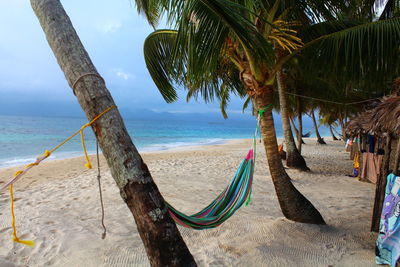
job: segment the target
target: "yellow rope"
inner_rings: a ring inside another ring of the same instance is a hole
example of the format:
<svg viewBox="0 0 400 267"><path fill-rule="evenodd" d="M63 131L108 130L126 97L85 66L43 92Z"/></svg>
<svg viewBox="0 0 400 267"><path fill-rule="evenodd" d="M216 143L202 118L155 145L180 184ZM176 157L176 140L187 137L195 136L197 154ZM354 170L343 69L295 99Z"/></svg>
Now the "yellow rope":
<svg viewBox="0 0 400 267"><path fill-rule="evenodd" d="M89 169L93 168L92 167L87 151L85 144L83 129L82 131L81 129L80 133L81 137L81 141L84 152L86 162L85 167Z"/></svg>
<svg viewBox="0 0 400 267"><path fill-rule="evenodd" d="M15 222L14 205L13 187L12 183L9 187L10 197L10 203L12 222L12 230L13 228L12 238L14 242L19 243L33 247L35 245L34 241L24 240L19 239L17 236L17 234Z"/></svg>
<svg viewBox="0 0 400 267"><path fill-rule="evenodd" d="M93 120L81 127L81 129L76 132L68 138L62 142L54 148L48 152L50 152L50 154L57 150L58 149L63 145L66 143L78 134L83 130L92 124L105 114L111 110L115 108L116 108L116 106L112 106L108 108L95 117Z"/></svg>
<svg viewBox="0 0 400 267"><path fill-rule="evenodd" d="M15 222L14 204L13 187L13 183L14 183L31 168L40 164L40 162L49 157L51 154L78 134L82 135L81 136L81 141L84 152L86 162L85 167L91 169L92 167L87 151L84 139L84 135L83 130L90 126L105 114L116 107L115 105L108 108L102 112L94 118L88 123L84 125L76 132L62 142L50 151L46 150L43 154L36 159L36 162L31 163L25 166L23 170L19 170L14 173L14 177L4 186L2 187L0 191L8 186L9 186L10 198L10 205L12 221L12 227L13 231L12 236L13 241L19 243L30 246L34 246L35 245L34 241L24 240L18 239Z"/></svg>

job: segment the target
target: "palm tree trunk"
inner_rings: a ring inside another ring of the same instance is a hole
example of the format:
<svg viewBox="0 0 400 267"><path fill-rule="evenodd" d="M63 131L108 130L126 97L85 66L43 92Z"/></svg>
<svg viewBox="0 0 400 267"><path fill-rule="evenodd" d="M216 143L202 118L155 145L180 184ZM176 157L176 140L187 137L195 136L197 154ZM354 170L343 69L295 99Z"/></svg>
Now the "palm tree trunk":
<svg viewBox="0 0 400 267"><path fill-rule="evenodd" d="M109 112L91 126L94 132L109 166L113 177L120 190L121 196L132 213L147 253L151 266L197 266L180 234L174 221L170 218L164 201L146 165L133 144L118 110L116 109ZM107 108L115 104L110 93L100 78L94 75L98 74L70 21L59 0L31 0L31 5L39 20L49 43L70 86L82 75L88 73L95 74L81 79L77 85L74 92L81 106L89 120Z"/></svg>
<svg viewBox="0 0 400 267"><path fill-rule="evenodd" d="M294 129L296 135L296 139L299 140L299 136L300 132L299 129L297 129L294 121L293 118L290 118L291 125L292 129ZM302 137L301 139L301 143L304 144L306 143L304 141ZM297 145L297 147L299 151L300 155L301 153L301 151L299 149L299 145ZM302 129L302 124L301 127ZM300 147L301 149L301 146Z"/></svg>
<svg viewBox="0 0 400 267"><path fill-rule="evenodd" d="M343 120L344 119L339 119L340 124L342 131L343 141L345 142L347 141L347 137L345 129L346 127L345 128L345 124Z"/></svg>
<svg viewBox="0 0 400 267"><path fill-rule="evenodd" d="M292 117L289 117L291 124L291 126L294 131L296 135L296 138L298 138L299 133L298 129L297 129L293 119Z"/></svg>
<svg viewBox="0 0 400 267"><path fill-rule="evenodd" d="M330 130L332 137L334 141L337 141L338 139L334 134L332 127L332 125L329 125Z"/></svg>
<svg viewBox="0 0 400 267"><path fill-rule="evenodd" d="M297 149L296 145L291 128L287 104L286 93L286 85L284 76L280 70L277 74L278 87L279 95L281 116L282 120L282 125L285 139L286 151L287 153L286 166L298 169L302 171L309 171L310 169L308 168L304 159Z"/></svg>
<svg viewBox="0 0 400 267"><path fill-rule="evenodd" d="M261 132L267 156L268 163L272 179L281 209L285 217L291 220L304 223L321 224L325 224L325 223L321 215L318 211L293 185L290 178L286 173L279 155L274 123L271 109L267 109L267 110L262 117L260 122L261 126ZM266 93L262 96L256 96L254 102L258 110L262 110L267 106L272 103L272 93Z"/></svg>
<svg viewBox="0 0 400 267"><path fill-rule="evenodd" d="M311 111L311 115L313 122L317 138L317 142L320 144L321 144L325 145L326 143L325 142L321 137L319 133L318 127L315 116L314 111L314 110Z"/></svg>
<svg viewBox="0 0 400 267"><path fill-rule="evenodd" d="M297 139L298 143L298 148L300 155L302 152L302 144L305 144L302 137L303 130L302 115L302 102L300 98L296 96L298 104L297 106L298 120L299 130L298 128L299 134L299 135Z"/></svg>

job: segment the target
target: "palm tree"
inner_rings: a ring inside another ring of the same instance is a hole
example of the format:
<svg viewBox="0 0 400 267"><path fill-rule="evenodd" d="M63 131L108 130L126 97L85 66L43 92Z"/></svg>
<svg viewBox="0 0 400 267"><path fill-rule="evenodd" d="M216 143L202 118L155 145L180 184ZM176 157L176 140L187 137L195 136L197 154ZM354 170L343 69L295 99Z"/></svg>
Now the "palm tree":
<svg viewBox="0 0 400 267"><path fill-rule="evenodd" d="M286 79L281 70L277 74L277 79L279 96L280 104L280 109L282 121L282 126L284 133L286 148L286 166L291 167L304 171L308 171L310 170L307 166L305 161L296 145L291 128L290 123L290 118L288 109L286 91L287 93L286 84ZM301 149L301 143L302 139L300 138L299 148ZM298 136L301 135L300 130Z"/></svg>
<svg viewBox="0 0 400 267"><path fill-rule="evenodd" d="M322 137L321 136L319 132L319 127L317 123L317 121L315 117L315 111L313 108L310 112L310 116L312 119L314 127L315 133L317 138L317 142L322 145L326 145L326 143Z"/></svg>
<svg viewBox="0 0 400 267"><path fill-rule="evenodd" d="M297 113L298 129L297 141L299 153L302 153L302 144L306 144L305 143L303 140L303 128L302 115L304 111L303 110L303 102L301 98L300 97L296 97L296 104L297 108L296 113ZM294 126L294 123L293 124Z"/></svg>
<svg viewBox="0 0 400 267"><path fill-rule="evenodd" d="M257 110L262 110L272 103L275 80L276 76L288 62L303 50L318 49L317 57L323 55L327 58L338 57L337 62L350 56L348 69L354 70L353 79L359 78L365 69L376 75L382 75L382 69L389 71L388 66L393 66L393 61L388 64L378 63L391 58L398 45L400 24L398 19L367 23L342 21L330 13L332 3L324 1L275 1L271 3L264 1L195 0L189 1L178 0L170 1L137 1L139 10L144 12L151 23L155 24L164 13L176 30L160 30L150 34L145 43L145 57L147 66L154 81L167 102L172 102L177 98L176 87L183 84L191 95L201 95L205 100L222 99L224 94L220 88L230 88L231 92L245 92ZM302 222L323 223L322 217L307 199L291 184L290 179L285 171L278 155L277 143L271 110L267 109L261 118L261 129L271 174L283 213L289 219ZM309 26L304 32L310 39L303 45L295 35L292 28L288 26L293 16L284 16L290 20L286 22L279 17L289 5L296 16L297 6L301 9L302 18L312 21L313 18L326 16L332 20ZM370 46L359 36L391 41L385 44L387 53L379 53L379 61L372 57L367 60L359 59L360 50L371 54ZM276 46L290 53L278 59L275 52ZM360 60L365 65L360 72ZM315 10L315 3L320 3ZM347 49L341 49L345 44Z"/></svg>
<svg viewBox="0 0 400 267"><path fill-rule="evenodd" d="M334 141L338 141L339 139L335 136L333 128L334 127L338 126L336 122L328 122L324 119L327 117L323 117L321 118L320 119L320 123L322 123L322 124L327 126L327 128L328 126L332 137L333 142Z"/></svg>
<svg viewBox="0 0 400 267"><path fill-rule="evenodd" d="M178 13L168 5L164 7L175 20L178 30L162 30L156 31L149 36L145 42L145 57L147 66L154 81L165 99L170 102L176 100L176 93L174 85L185 85L190 95L201 95L206 101L214 98L222 99L223 92L220 88L230 87L232 91L247 94L256 110L263 110L272 103L276 70L271 68L275 63L274 45L286 49L299 46L298 40L291 29L284 30L287 24L278 17L281 1L276 1L272 6L256 1L245 8L252 8L256 13L251 13L233 1L224 1L175 1L182 4L177 6ZM274 124L271 109L267 109L261 118L260 123L270 171L282 211L287 218L295 221L320 224L324 223L322 217L312 204L294 187L282 164L279 156ZM264 19L275 20L275 25ZM257 13L262 13L262 19L255 15ZM281 23L282 27L278 30L276 25Z"/></svg>
<svg viewBox="0 0 400 267"><path fill-rule="evenodd" d="M118 110L116 108L91 125L109 166L113 177L120 190L121 196L132 213L147 253L151 266L197 266L180 234L175 223L168 214L165 203L146 165L133 144ZM74 89L77 98L88 119L92 119L106 109L115 105L111 95L95 68L81 42L59 0L31 0L32 8L37 16L55 56L71 87L78 81Z"/></svg>

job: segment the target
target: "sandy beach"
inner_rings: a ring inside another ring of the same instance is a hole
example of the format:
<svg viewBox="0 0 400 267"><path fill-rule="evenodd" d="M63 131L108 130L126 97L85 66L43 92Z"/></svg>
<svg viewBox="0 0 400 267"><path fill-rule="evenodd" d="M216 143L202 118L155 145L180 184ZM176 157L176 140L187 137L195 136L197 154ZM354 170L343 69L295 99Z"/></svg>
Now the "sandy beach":
<svg viewBox="0 0 400 267"><path fill-rule="evenodd" d="M294 184L320 211L328 225L320 226L297 223L286 220L281 213L269 173L263 146L259 143L252 200L249 206L243 208L220 227L212 230L196 231L180 227L181 233L199 266L374 266L374 242L377 235L369 232L375 186L346 176L351 173L352 164L342 142L329 142L326 146L316 145L314 139L306 139L307 145L303 146L305 159L312 171L307 173L287 169ZM132 216L122 200L106 165L102 158L103 189L106 217L105 221L108 232L105 240L101 240L100 207L96 176L96 170L85 170L83 157L45 162L35 168L15 185L17 227L20 238L35 240L36 246L32 248L11 242L9 194L2 192L0 196L0 266L149 266L146 255ZM164 198L174 206L187 213L194 213L209 203L226 185L250 146L251 140L233 140L225 144L142 154ZM8 180L18 167L0 169L0 184Z"/></svg>

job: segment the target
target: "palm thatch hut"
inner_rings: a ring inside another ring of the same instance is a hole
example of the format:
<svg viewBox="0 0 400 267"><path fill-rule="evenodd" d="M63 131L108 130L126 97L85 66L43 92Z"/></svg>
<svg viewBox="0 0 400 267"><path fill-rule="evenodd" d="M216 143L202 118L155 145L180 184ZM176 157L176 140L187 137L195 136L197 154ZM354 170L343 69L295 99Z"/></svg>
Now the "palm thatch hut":
<svg viewBox="0 0 400 267"><path fill-rule="evenodd" d="M378 141L384 151L384 155L379 170L379 174L377 178L376 187L374 208L372 220L371 230L377 232L379 231L379 227L381 212L385 195L385 189L388 175L391 171L396 175L400 175L399 169L400 155L400 96L391 96L382 99L382 102L376 107L360 114L349 122L345 133L349 136L362 138L361 139L364 144L367 135L373 135Z"/></svg>
<svg viewBox="0 0 400 267"><path fill-rule="evenodd" d="M360 135L363 135L368 134L369 131L372 127L372 122L371 124L373 114L373 110L369 110L364 112L353 118L348 122L346 129L346 135L352 137L356 137Z"/></svg>

